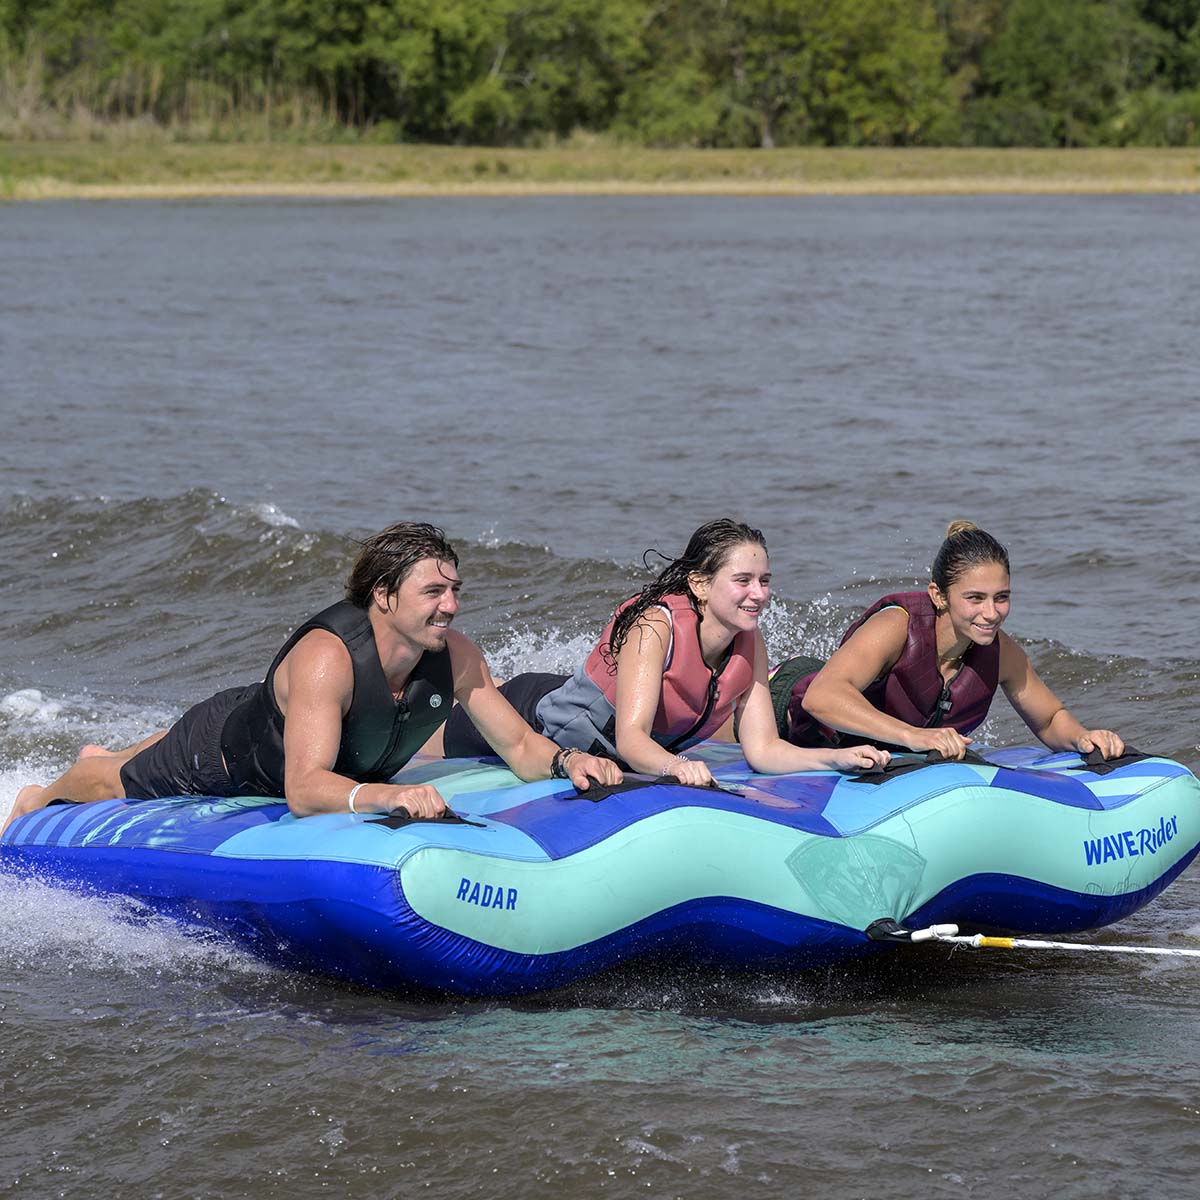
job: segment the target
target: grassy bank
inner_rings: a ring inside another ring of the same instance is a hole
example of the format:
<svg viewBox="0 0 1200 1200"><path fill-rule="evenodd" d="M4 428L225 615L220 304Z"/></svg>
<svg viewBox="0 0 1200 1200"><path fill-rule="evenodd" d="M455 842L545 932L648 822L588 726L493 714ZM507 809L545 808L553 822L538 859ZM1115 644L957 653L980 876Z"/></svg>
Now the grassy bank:
<svg viewBox="0 0 1200 1200"><path fill-rule="evenodd" d="M653 150L619 146L575 147L529 150L420 146L72 142L0 142L0 197L15 200L62 198L160 198L202 196L346 196L578 194L779 194L1165 193L1200 192L1200 151L1167 149L1077 150L911 149Z"/></svg>

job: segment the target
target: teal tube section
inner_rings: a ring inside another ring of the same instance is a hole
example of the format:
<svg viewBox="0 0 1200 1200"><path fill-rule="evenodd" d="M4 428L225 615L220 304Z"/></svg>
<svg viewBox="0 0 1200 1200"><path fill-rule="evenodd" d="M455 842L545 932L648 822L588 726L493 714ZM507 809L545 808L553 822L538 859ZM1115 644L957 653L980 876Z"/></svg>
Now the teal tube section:
<svg viewBox="0 0 1200 1200"><path fill-rule="evenodd" d="M428 847L404 860L400 884L413 910L433 925L519 954L559 953L610 935L666 909L703 897L729 897L860 930L879 916L910 913L959 880L977 875L1007 874L1079 894L1118 896L1146 889L1200 843L1200 787L1191 775L1155 780L1131 802L1109 812L1059 806L1040 797L997 787L958 787L937 794L851 838L820 836L738 814L684 806L641 820L566 859L541 861L481 860L478 854L448 846Z"/></svg>

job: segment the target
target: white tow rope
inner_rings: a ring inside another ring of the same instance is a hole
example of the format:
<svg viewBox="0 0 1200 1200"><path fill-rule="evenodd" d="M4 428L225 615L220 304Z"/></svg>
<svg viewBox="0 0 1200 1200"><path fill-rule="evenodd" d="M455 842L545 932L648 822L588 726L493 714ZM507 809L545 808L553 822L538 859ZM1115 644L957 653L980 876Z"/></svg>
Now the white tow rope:
<svg viewBox="0 0 1200 1200"><path fill-rule="evenodd" d="M960 935L958 925L943 924L912 931L907 940L913 943L928 942L967 946L974 948L1057 950L1172 957L1200 958L1200 949L1087 944L982 935Z"/></svg>

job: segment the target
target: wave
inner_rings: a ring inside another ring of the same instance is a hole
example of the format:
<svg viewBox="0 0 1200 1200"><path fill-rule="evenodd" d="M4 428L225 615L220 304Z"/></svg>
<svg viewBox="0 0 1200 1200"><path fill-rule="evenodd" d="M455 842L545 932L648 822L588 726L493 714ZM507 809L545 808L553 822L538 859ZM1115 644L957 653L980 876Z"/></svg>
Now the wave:
<svg viewBox="0 0 1200 1200"><path fill-rule="evenodd" d="M81 968L120 972L135 977L149 971L157 978L186 979L205 974L224 974L232 970L244 975L269 976L272 969L217 936L184 929L175 921L154 915L133 900L72 892L31 879L0 875L0 902L7 917L0 925L0 955L14 973L53 971L56 966L71 971Z"/></svg>
<svg viewBox="0 0 1200 1200"><path fill-rule="evenodd" d="M299 621L335 600L358 545L349 532L304 528L295 517L266 500L235 502L212 490L194 489L169 498L122 500L84 496L0 499L0 551L9 570L0 590L0 762L34 751L56 760L70 757L83 740L125 745L173 718L183 707L223 687L259 679L279 645ZM570 673L582 661L614 609L654 575L639 563L555 553L546 547L503 538L494 528L458 542L465 588L457 626L481 644L499 678L530 670ZM1074 711L1191 762L1198 756L1193 716L1200 691L1191 659L1100 655L1074 650L1050 639L1025 640L1014 630L1040 672ZM849 577L839 589L801 599L776 594L762 621L763 632L772 662L800 653L828 658L849 621L881 592L914 586L911 579L882 578L847 565ZM1028 740L1028 733L1000 714L997 728L1008 739Z"/></svg>
<svg viewBox="0 0 1200 1200"><path fill-rule="evenodd" d="M148 610L165 623L209 622L182 640L189 647L229 631L231 645L256 636L260 626L267 641L276 646L287 624L335 599L358 545L350 532L303 528L297 519L267 500L238 503L213 490L193 489L173 497L114 500L102 496L38 498L18 496L0 500L0 544L11 580L21 579L21 598L11 583L0 613L0 632L13 639L42 634L83 653L101 649L87 637L93 626L101 636L126 635L133 644ZM653 577L639 562L623 563L582 554L564 557L543 545L512 540L491 527L469 539L450 533L460 550L465 602L458 624L487 638L504 640L523 628L561 630L567 638L600 630L617 604ZM777 593L763 621L771 653L831 653L849 620L881 592L921 586L912 579L880 576L847 563L847 579L831 592L800 599Z"/></svg>
<svg viewBox="0 0 1200 1200"><path fill-rule="evenodd" d="M322 599L337 591L358 548L356 533L303 529L298 520L269 501L237 503L214 491L194 488L175 497L116 500L104 496L35 498L24 495L0 499L0 546L12 571L19 570L30 593L42 587L67 588L73 595L102 593L118 605L123 598L153 595L164 600L214 597L219 592L255 595L293 596L297 588L320 587ZM492 528L466 539L452 532L469 586L477 579L544 597L557 584L572 591L585 584L638 578L634 568L607 560L559 557L547 547L504 538Z"/></svg>
<svg viewBox="0 0 1200 1200"><path fill-rule="evenodd" d="M115 501L104 497L37 498L17 497L0 503L0 553L22 585L20 596L11 587L0 606L0 688L34 687L55 694L83 689L91 696L178 702L259 676L290 625L331 601L328 582L341 579L357 548L351 536L302 528L294 517L269 503L238 504L213 491L195 489L174 497Z"/></svg>
<svg viewBox="0 0 1200 1200"><path fill-rule="evenodd" d="M341 562L353 553L352 539L302 529L296 519L269 502L238 504L211 490L193 489L175 497L114 500L106 497L34 498L19 495L0 502L0 541L9 559L20 560L36 574L32 582L129 592L152 586L170 596L185 596L218 581L232 588L251 588L263 582L288 581L288 572L302 570L304 575Z"/></svg>
<svg viewBox="0 0 1200 1200"><path fill-rule="evenodd" d="M73 736L107 744L139 740L147 730L160 727L173 711L170 707L159 705L131 705L105 697L98 697L84 692L47 694L37 688L23 686L0 696L0 737L12 740L41 738L49 731L65 731Z"/></svg>

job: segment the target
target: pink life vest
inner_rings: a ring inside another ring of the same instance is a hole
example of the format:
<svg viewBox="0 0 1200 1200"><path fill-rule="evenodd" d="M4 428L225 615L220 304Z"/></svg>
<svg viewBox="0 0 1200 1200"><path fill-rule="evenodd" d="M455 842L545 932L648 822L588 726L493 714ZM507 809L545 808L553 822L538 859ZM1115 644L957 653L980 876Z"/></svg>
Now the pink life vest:
<svg viewBox="0 0 1200 1200"><path fill-rule="evenodd" d="M668 749L684 749L710 736L729 718L737 701L748 691L753 681L755 633L742 631L735 636L725 661L714 671L703 660L699 637L699 617L688 596L670 593L659 603L669 611L672 627L672 640L663 674L659 703L651 728L651 738ZM633 600L623 603L584 663L567 682L542 698L535 710L545 736L562 746L577 746L590 752L617 758L615 743L617 666L609 651L616 618Z"/></svg>
<svg viewBox="0 0 1200 1200"><path fill-rule="evenodd" d="M888 607L901 607L908 615L908 630L906 643L897 662L864 690L864 696L876 709L917 728L949 726L966 735L985 720L998 684L1000 647L998 638L988 646L970 645L959 670L946 686L937 665L936 636L936 611L927 592L907 592L888 595L872 604L847 630L840 641L843 646L858 628L874 614ZM789 740L801 745L836 744L842 735L815 720L803 707L803 699L817 671L794 683L788 707Z"/></svg>

